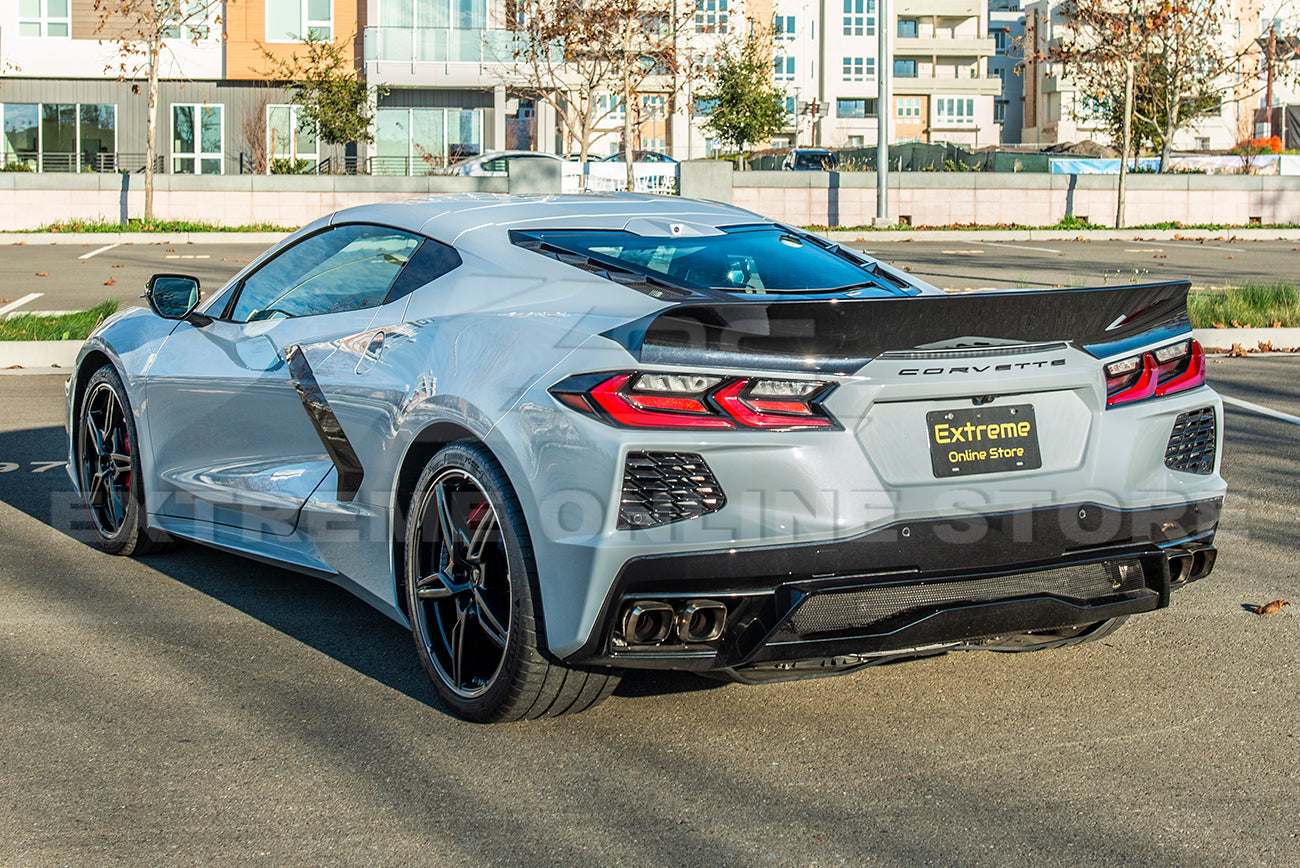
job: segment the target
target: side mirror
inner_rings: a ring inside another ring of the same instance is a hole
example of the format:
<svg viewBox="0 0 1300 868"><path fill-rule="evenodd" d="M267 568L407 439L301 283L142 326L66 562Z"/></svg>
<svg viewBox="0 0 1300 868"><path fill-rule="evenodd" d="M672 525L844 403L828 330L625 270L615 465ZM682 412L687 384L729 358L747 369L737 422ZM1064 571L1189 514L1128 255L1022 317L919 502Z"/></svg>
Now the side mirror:
<svg viewBox="0 0 1300 868"><path fill-rule="evenodd" d="M195 310L201 299L199 279L187 275L165 274L156 274L149 279L144 296L153 312L163 318L175 320L186 320L201 326L211 322L210 318L200 314L195 314Z"/></svg>

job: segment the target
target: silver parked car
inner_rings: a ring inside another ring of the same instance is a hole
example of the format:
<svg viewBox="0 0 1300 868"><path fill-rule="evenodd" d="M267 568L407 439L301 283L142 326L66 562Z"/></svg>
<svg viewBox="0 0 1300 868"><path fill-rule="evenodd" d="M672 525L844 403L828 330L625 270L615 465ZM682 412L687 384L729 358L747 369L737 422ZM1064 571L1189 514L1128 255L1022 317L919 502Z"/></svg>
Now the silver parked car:
<svg viewBox="0 0 1300 868"><path fill-rule="evenodd" d="M1218 473L1222 404L1205 383L1204 352L1189 336L1185 284L949 295L875 259L734 207L665 197L461 195L343 210L294 233L202 300L194 277L156 274L140 307L114 315L87 339L68 387L69 469L105 551L139 555L171 539L191 540L335 581L412 630L417 654L450 711L479 722L579 712L608 696L626 666L689 670L751 683L851 671L884 661L957 649L1035 650L1103 637L1130 615L1166 607L1171 590L1210 573L1224 482Z"/></svg>
<svg viewBox="0 0 1300 868"><path fill-rule="evenodd" d="M510 160L549 160L561 163L565 161L558 155L542 152L523 150L509 150L488 153L468 158L455 163L447 168L447 174L480 177L506 176L508 172L508 164Z"/></svg>

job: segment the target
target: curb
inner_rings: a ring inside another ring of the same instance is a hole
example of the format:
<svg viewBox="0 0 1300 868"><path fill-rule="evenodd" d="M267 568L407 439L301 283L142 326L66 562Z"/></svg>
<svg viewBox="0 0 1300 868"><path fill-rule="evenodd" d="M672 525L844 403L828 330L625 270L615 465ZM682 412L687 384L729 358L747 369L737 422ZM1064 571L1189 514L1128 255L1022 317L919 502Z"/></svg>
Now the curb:
<svg viewBox="0 0 1300 868"><path fill-rule="evenodd" d="M1292 351L1300 347L1300 328L1227 328L1223 329L1193 329L1193 338L1203 346L1207 352L1213 354L1212 350L1223 350L1225 353L1237 344L1248 352L1255 353L1268 352L1261 347L1269 346L1275 351Z"/></svg>
<svg viewBox="0 0 1300 868"><path fill-rule="evenodd" d="M0 373L12 373L26 371L33 368L46 369L51 373L74 367L78 353L84 342L79 340L65 341L0 341Z"/></svg>
<svg viewBox="0 0 1300 868"><path fill-rule="evenodd" d="M1238 241L1300 240L1300 229L1270 229L1263 227L1211 230L1182 229L1114 230L1000 229L965 230L926 229L900 230L834 230L817 233L835 242L874 242L884 243L906 241L970 241L1003 242L1026 241L1042 242L1049 241Z"/></svg>
<svg viewBox="0 0 1300 868"><path fill-rule="evenodd" d="M88 246L118 244L258 244L268 246L278 242L287 236L289 232L197 232L187 233L131 232L56 233L46 232L0 232L0 244L19 245L79 245Z"/></svg>

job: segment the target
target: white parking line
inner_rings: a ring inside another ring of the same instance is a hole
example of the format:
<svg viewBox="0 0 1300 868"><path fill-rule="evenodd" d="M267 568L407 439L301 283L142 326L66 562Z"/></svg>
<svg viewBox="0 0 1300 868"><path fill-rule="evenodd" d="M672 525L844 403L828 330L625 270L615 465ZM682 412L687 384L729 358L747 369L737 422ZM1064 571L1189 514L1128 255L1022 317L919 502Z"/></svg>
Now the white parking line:
<svg viewBox="0 0 1300 868"><path fill-rule="evenodd" d="M986 242L962 240L959 242L981 246L987 246L1002 247L1055 254L1059 254L1061 251L1055 249L1051 249L996 242Z"/></svg>
<svg viewBox="0 0 1300 868"><path fill-rule="evenodd" d="M1177 243L1169 242L1161 242L1162 246L1169 247L1177 247L1193 249L1202 249L1223 250L1233 252L1241 251L1241 248L1236 248L1210 245Z"/></svg>
<svg viewBox="0 0 1300 868"><path fill-rule="evenodd" d="M120 245L120 243L113 243L115 244L110 244L80 256L78 259L85 260L112 249Z"/></svg>
<svg viewBox="0 0 1300 868"><path fill-rule="evenodd" d="M31 293L7 304L0 307L0 317L38 298L43 296L43 293Z"/></svg>
<svg viewBox="0 0 1300 868"><path fill-rule="evenodd" d="M1300 417L1288 414L1246 401L1220 394L1221 399L1224 403L1229 405L1294 424L1300 425Z"/></svg>

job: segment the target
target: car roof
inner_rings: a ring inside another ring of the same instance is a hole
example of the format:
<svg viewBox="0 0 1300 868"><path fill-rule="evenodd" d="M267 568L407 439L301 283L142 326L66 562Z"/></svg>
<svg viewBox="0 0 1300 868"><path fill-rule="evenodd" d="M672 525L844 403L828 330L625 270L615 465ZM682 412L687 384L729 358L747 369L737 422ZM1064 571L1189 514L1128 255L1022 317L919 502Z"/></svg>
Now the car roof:
<svg viewBox="0 0 1300 868"><path fill-rule="evenodd" d="M465 193L436 195L394 203L379 203L346 209L333 215L330 222L372 222L423 233L446 243L469 246L499 244L502 233L513 228L622 229L639 220L652 231L656 221L661 221L666 233L671 222L708 228L747 223L771 223L770 219L742 209L711 202L673 197L622 193L569 195L565 194L527 195Z"/></svg>

